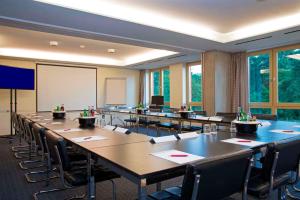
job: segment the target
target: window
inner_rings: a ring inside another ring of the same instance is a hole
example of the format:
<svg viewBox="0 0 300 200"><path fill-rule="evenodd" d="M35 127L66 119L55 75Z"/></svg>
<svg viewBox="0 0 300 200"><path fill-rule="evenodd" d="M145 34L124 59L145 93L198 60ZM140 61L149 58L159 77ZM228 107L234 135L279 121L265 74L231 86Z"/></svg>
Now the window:
<svg viewBox="0 0 300 200"><path fill-rule="evenodd" d="M249 81L249 97L251 112L263 114L277 114L279 120L293 120L300 121L300 49L300 45L296 45L280 48L276 48L266 51L252 53L248 55Z"/></svg>
<svg viewBox="0 0 300 200"><path fill-rule="evenodd" d="M166 106L168 106L170 102L170 72L168 67L164 68L158 69L156 69L151 72L151 89L150 87L151 92L151 96L155 96L160 95L164 96L164 101Z"/></svg>
<svg viewBox="0 0 300 200"><path fill-rule="evenodd" d="M201 63L192 63L187 66L187 93L188 105L192 106L192 109L195 110L202 110L202 67Z"/></svg>

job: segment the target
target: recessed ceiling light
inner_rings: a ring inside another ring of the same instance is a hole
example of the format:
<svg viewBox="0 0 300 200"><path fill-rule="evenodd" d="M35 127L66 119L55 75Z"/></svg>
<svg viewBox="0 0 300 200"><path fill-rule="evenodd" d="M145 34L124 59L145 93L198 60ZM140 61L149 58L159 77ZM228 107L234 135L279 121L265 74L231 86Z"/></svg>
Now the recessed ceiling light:
<svg viewBox="0 0 300 200"><path fill-rule="evenodd" d="M115 53L116 51L116 49L108 49L107 52L110 53Z"/></svg>
<svg viewBox="0 0 300 200"><path fill-rule="evenodd" d="M50 41L49 44L51 46L58 46L58 42L56 41Z"/></svg>
<svg viewBox="0 0 300 200"><path fill-rule="evenodd" d="M80 45L80 48L85 48L85 45Z"/></svg>

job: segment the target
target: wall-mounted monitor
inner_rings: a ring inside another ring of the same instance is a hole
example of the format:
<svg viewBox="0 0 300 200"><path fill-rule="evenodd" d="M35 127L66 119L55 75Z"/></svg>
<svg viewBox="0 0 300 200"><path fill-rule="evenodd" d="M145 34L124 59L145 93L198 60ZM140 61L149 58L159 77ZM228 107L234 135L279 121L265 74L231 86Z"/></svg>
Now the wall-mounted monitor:
<svg viewBox="0 0 300 200"><path fill-rule="evenodd" d="M3 89L15 89L30 90L34 90L35 88L35 82L34 77L35 79L35 73L34 69L30 69L20 68L8 66L0 65L0 88Z"/></svg>
<svg viewBox="0 0 300 200"><path fill-rule="evenodd" d="M153 105L164 105L164 96L152 96L151 103Z"/></svg>

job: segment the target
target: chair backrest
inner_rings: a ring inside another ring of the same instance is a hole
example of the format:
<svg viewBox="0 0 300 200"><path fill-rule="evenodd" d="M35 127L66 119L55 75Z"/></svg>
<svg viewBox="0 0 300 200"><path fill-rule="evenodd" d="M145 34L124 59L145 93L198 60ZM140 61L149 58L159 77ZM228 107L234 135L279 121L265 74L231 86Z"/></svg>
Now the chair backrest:
<svg viewBox="0 0 300 200"><path fill-rule="evenodd" d="M64 139L60 136L49 130L46 130L45 133L46 142L46 146L48 154L50 154L50 157L52 161L52 164L61 165L62 169L65 171L69 170L71 168L71 164L67 153L66 143Z"/></svg>
<svg viewBox="0 0 300 200"><path fill-rule="evenodd" d="M32 129L35 141L37 146L40 147L43 153L47 153L45 143L45 138L44 140L45 134L45 128L41 127L39 124L35 123L32 124Z"/></svg>
<svg viewBox="0 0 300 200"><path fill-rule="evenodd" d="M241 192L242 191L246 192L247 188L247 184L250 173L252 160L252 150L243 150L229 155L221 156L201 162L189 165L187 167L183 183L181 196L183 200L197 199L198 200L212 200L221 199L229 196L237 192Z"/></svg>
<svg viewBox="0 0 300 200"><path fill-rule="evenodd" d="M18 120L19 130L22 135L25 134L25 130L23 120L23 116L19 114L20 115L16 115L18 116Z"/></svg>
<svg viewBox="0 0 300 200"><path fill-rule="evenodd" d="M266 120L272 120L276 121L277 119L277 115L265 114L253 114L254 117L255 115L257 119Z"/></svg>
<svg viewBox="0 0 300 200"><path fill-rule="evenodd" d="M205 111L195 111L193 112L197 115L207 116L207 112Z"/></svg>
<svg viewBox="0 0 300 200"><path fill-rule="evenodd" d="M298 139L291 139L287 140L284 140L276 143L270 144L267 147L267 151L262 163L263 171L263 176L266 180L270 180L271 177L273 173L274 178L275 177L279 176L291 171L298 171L298 169L300 158L300 140ZM272 173L272 169L274 170ZM278 158L275 157L278 156Z"/></svg>
<svg viewBox="0 0 300 200"><path fill-rule="evenodd" d="M32 121L28 120L30 119L24 118L24 127L27 140L28 143L29 141L30 143L35 140L34 139L32 128Z"/></svg>

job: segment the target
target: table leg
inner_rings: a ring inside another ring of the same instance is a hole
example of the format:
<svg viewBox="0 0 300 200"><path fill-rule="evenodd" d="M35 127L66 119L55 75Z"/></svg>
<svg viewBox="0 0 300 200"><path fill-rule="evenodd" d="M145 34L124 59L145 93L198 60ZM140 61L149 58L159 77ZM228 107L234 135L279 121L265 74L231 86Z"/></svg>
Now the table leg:
<svg viewBox="0 0 300 200"><path fill-rule="evenodd" d="M112 123L113 117L111 113L110 118L110 124L112 127Z"/></svg>
<svg viewBox="0 0 300 200"><path fill-rule="evenodd" d="M156 191L161 191L162 184L163 183L160 182L156 183Z"/></svg>
<svg viewBox="0 0 300 200"><path fill-rule="evenodd" d="M138 185L138 200L145 200L147 199L146 184L146 180L144 179L142 179Z"/></svg>
<svg viewBox="0 0 300 200"><path fill-rule="evenodd" d="M92 174L92 168L93 162L91 157L91 153L89 151L88 154L88 163L87 167L88 179L88 184L87 199L89 200L96 199L96 195L95 190L96 189L95 184L94 176Z"/></svg>
<svg viewBox="0 0 300 200"><path fill-rule="evenodd" d="M136 115L136 121L137 133L139 132L139 115Z"/></svg>

